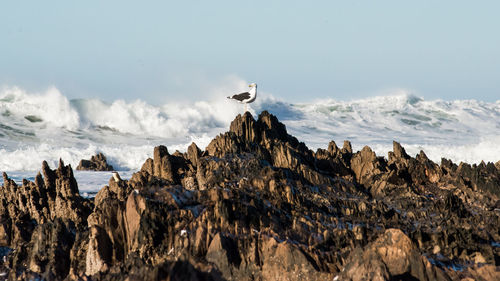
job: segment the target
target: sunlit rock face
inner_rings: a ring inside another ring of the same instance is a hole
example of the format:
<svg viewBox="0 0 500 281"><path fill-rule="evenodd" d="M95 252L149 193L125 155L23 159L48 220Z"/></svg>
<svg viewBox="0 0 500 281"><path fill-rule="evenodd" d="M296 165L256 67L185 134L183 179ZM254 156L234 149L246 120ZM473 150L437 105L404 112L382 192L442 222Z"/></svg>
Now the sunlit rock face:
<svg viewBox="0 0 500 281"><path fill-rule="evenodd" d="M185 153L171 152L164 145L153 148L153 158L145 161L141 169L128 180L111 179L92 200L78 196L78 187L70 166L60 163L59 169L51 170L45 162L34 182L26 181L19 187L4 174L4 185L0 191L0 246L13 250L6 251L3 267L11 279L40 278L44 279L143 280L455 280L466 278L492 280L498 279L500 208L500 170L492 163L476 165L456 164L444 159L440 165L433 162L422 151L414 159L395 141L387 159L376 155L369 146L355 153L348 141L340 148L332 141L326 149L312 151L288 133L285 126L273 115L263 111L256 119L248 113L237 116L226 133L219 135L203 151L192 143Z"/></svg>

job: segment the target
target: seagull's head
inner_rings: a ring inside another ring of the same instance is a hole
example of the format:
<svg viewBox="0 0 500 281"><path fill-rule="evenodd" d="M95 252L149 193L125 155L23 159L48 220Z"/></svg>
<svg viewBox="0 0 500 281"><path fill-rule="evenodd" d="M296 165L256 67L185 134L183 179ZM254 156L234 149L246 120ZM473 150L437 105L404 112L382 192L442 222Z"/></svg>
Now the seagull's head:
<svg viewBox="0 0 500 281"><path fill-rule="evenodd" d="M257 87L257 84L256 83L253 83L249 84L249 86L250 88Z"/></svg>

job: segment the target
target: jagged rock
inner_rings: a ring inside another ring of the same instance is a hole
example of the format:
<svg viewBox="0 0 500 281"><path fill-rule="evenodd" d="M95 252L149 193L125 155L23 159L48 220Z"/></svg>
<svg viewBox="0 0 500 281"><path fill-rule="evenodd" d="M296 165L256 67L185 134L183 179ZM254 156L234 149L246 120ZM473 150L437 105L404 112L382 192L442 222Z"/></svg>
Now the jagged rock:
<svg viewBox="0 0 500 281"><path fill-rule="evenodd" d="M426 179L431 183L436 183L440 180L442 176L442 172L439 166L430 160L423 151L420 151L416 158L420 165L416 165L418 166L417 170L423 170L423 173L420 174L421 179L420 182L425 182L425 178Z"/></svg>
<svg viewBox="0 0 500 281"><path fill-rule="evenodd" d="M90 229L89 242L86 258L86 268L85 275L93 275L101 271L105 271L109 269L109 266L112 262L113 253L113 249L111 248L113 244L108 235L103 229L97 226L94 226Z"/></svg>
<svg viewBox="0 0 500 281"><path fill-rule="evenodd" d="M400 144L395 141L387 159L377 156L368 146L353 154L351 143L345 140L342 150L332 140L326 148L313 152L286 131L285 125L269 112L262 112L256 121L250 113L237 116L230 126L230 131L218 136L202 151L193 142L185 153L175 152L171 155L165 145L154 148L153 155L131 179L115 181L112 177L92 201L81 198L70 168L61 164L57 170L51 170L45 163L33 182L25 181L19 187L4 174L4 186L0 191L0 246L16 248L5 256L10 278L31 279L154 280L338 280L379 279L442 280L466 278L495 278L496 266L500 265L500 201L498 197L499 170L491 162L477 165L455 164L443 158L441 165L434 164L422 151L414 158L408 155ZM67 261L56 265L50 258L63 256ZM451 269L457 267L464 268L458 273Z"/></svg>
<svg viewBox="0 0 500 281"><path fill-rule="evenodd" d="M241 265L241 260L237 245L231 237L227 237L217 233L214 238L213 238L207 251L206 257L207 261L215 264L221 271L223 277L229 279L233 276L232 269L237 268Z"/></svg>
<svg viewBox="0 0 500 281"><path fill-rule="evenodd" d="M123 221L124 209L123 203L116 198L116 195L103 198L95 208L93 213L88 218L88 226L90 231L89 236L89 243L86 258L86 274L91 275L107 269L114 261L123 261L125 255L127 250L125 226Z"/></svg>
<svg viewBox="0 0 500 281"><path fill-rule="evenodd" d="M194 142L188 147L186 157L194 167L197 167L198 165L198 161L202 153L200 149L198 148Z"/></svg>
<svg viewBox="0 0 500 281"><path fill-rule="evenodd" d="M40 275L44 279L50 280L53 279L59 279L68 275L70 266L70 254L75 238L72 232L74 228L70 226L66 226L64 222L60 219L56 219L54 222L50 222L37 226L32 237L32 246L29 252L28 264L29 270Z"/></svg>
<svg viewBox="0 0 500 281"><path fill-rule="evenodd" d="M452 278L452 279L468 281L479 280L500 280L500 270L498 266L490 265L476 265L471 268L463 272L450 270L447 270L447 272Z"/></svg>
<svg viewBox="0 0 500 281"><path fill-rule="evenodd" d="M261 239L264 246L262 250L262 279L267 280L332 280L335 274L319 270L317 262L301 249L286 241L282 242L278 242L273 238Z"/></svg>
<svg viewBox="0 0 500 281"><path fill-rule="evenodd" d="M76 170L97 171L112 171L114 170L113 166L109 165L106 158L103 153L100 152L93 156L92 156L90 160L88 160L82 159L76 169Z"/></svg>
<svg viewBox="0 0 500 281"><path fill-rule="evenodd" d="M347 265L340 276L340 280L449 280L448 276L438 268L432 265L425 257L421 256L412 242L400 229L388 229L378 239L366 246L364 250L358 249L352 252L348 259Z"/></svg>
<svg viewBox="0 0 500 281"><path fill-rule="evenodd" d="M10 230L9 228L11 224L8 217L3 217L1 218L0 219L0 247L6 247L10 245Z"/></svg>
<svg viewBox="0 0 500 281"><path fill-rule="evenodd" d="M167 181L171 183L179 183L183 173L186 169L186 164L185 160L181 157L177 155L170 155L167 148L164 146L159 146L154 148L154 157L152 161L147 161L143 166L143 170L154 176Z"/></svg>
<svg viewBox="0 0 500 281"><path fill-rule="evenodd" d="M125 210L125 228L127 236L126 238L128 242L128 250L131 251L140 247L138 234L140 229L141 224L141 217L143 213L146 209L146 199L140 195L139 195L134 192L127 199Z"/></svg>
<svg viewBox="0 0 500 281"><path fill-rule="evenodd" d="M246 112L243 116L238 115L235 120L231 123L229 131L242 138L244 141L258 143L260 142L262 136L259 134L260 130L259 126L250 113Z"/></svg>
<svg viewBox="0 0 500 281"><path fill-rule="evenodd" d="M180 260L173 262L168 261L155 266L148 265L140 258L133 256L123 264L117 265L110 269L108 273L95 276L100 280L162 280L181 281L185 280L194 281L200 280L217 281L223 281L225 280L217 269L210 265L205 265L197 263L195 260ZM127 275L123 273L127 271Z"/></svg>
<svg viewBox="0 0 500 281"><path fill-rule="evenodd" d="M229 280L247 280L251 276L265 280L282 280L297 278L313 280L332 279L350 261L359 268L355 272L385 279L407 277L437 279L447 278L447 274L424 258L413 242L400 231L381 232L376 230L381 225L395 225L409 231L423 252L437 258L441 253L453 260L459 241L473 245L472 240L467 240L450 223L442 237L430 232L435 223L441 224L445 220L472 224L467 199L475 194L451 195L447 186L457 173L467 174L463 168L454 168L453 163L444 161L441 167L433 163L422 152L415 158L409 157L401 145L395 142L388 161L378 156L368 147L354 154L348 141L341 150L332 141L327 149L314 153L286 133L286 128L273 116L264 111L256 121L249 113L238 117L232 122L230 131L215 138L204 153L192 144L186 153L170 155L165 147L156 147L154 154L121 190L129 190L126 199L108 186L95 197L96 208L89 220L89 227L101 230L109 249L106 255L97 252L99 240L96 235L90 235L87 256L93 257L87 266L95 276L108 276L114 269L128 263L131 256L141 257L150 267L196 257L199 263L215 265L222 278ZM492 262L497 254L484 250L480 254L486 262ZM498 237L492 220L486 227L488 234ZM465 260L480 260L478 254L461 256ZM432 219L424 209L440 215L443 220ZM116 225L108 223L110 217L119 218ZM467 247L467 251L478 253L478 248ZM478 168L489 172L488 164ZM369 197L377 195L378 200L370 201ZM421 225L415 233L415 223ZM364 192L363 186L369 191L369 195ZM425 197L433 193L437 197ZM347 224L353 227L340 227Z"/></svg>
<svg viewBox="0 0 500 281"><path fill-rule="evenodd" d="M347 154L351 154L353 153L352 149L352 145L351 145L350 141L345 140L343 144L342 153Z"/></svg>
<svg viewBox="0 0 500 281"><path fill-rule="evenodd" d="M89 233L88 228L82 230L75 233L75 239L72 247L70 253L70 264L69 273L66 279L71 280L76 280L82 276L84 276L86 271L86 257L88 249L88 241Z"/></svg>
<svg viewBox="0 0 500 281"><path fill-rule="evenodd" d="M56 170L51 170L45 160L42 164L43 179L40 173L35 177L35 182L24 180L22 186L18 186L13 180L9 179L6 173L3 174L4 181L4 185L0 192L0 213L9 217L13 223L24 216L34 220L38 225L58 218L71 220L80 228L90 212L91 203L79 196L78 187L72 171L71 166L64 166L64 162L60 161L59 166Z"/></svg>
<svg viewBox="0 0 500 281"><path fill-rule="evenodd" d="M174 177L172 163L168 149L164 146L159 146L154 148L153 169L152 174L157 177L169 180L172 182L174 181Z"/></svg>
<svg viewBox="0 0 500 281"><path fill-rule="evenodd" d="M368 186L375 181L374 178L378 177L386 171L384 166L384 162L377 158L376 154L372 151L370 147L365 146L361 151L352 156L350 166L356 177L357 182L363 185Z"/></svg>
<svg viewBox="0 0 500 281"><path fill-rule="evenodd" d="M43 177L39 172L33 183L25 179L20 187L4 173L4 185L0 190L0 214L2 218L1 223L5 233L1 233L5 245L14 249L13 253L7 263L12 270L9 279L17 272L23 272L23 278L58 279L64 279L69 273L71 260L70 255L75 239L75 233L86 229L86 218L91 213L92 203L88 200L80 197L77 184L70 165L66 166L60 160L57 170L51 170L45 160L42 164Z"/></svg>
<svg viewBox="0 0 500 281"><path fill-rule="evenodd" d="M318 149L314 156L316 163L316 167L323 173L329 174L335 176L346 178L353 180L351 177L352 173L350 166L351 153L346 150L340 150L334 141L331 141L328 146L327 150L322 149ZM349 145L350 148L350 142Z"/></svg>
<svg viewBox="0 0 500 281"><path fill-rule="evenodd" d="M475 191L481 190L495 195L495 196L500 197L500 171L494 168L494 164L490 163L487 165L483 162L479 165L472 165L464 163L460 163L456 171L456 176L460 177L464 184L471 188Z"/></svg>

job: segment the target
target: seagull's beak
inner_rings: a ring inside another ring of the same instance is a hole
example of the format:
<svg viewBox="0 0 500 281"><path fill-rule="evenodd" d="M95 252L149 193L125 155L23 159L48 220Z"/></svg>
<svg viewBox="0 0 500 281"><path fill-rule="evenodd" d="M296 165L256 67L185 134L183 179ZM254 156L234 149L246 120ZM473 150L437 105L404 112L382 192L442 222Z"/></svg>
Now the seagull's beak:
<svg viewBox="0 0 500 281"><path fill-rule="evenodd" d="M248 84L248 87L252 87L251 83L249 86Z"/></svg>

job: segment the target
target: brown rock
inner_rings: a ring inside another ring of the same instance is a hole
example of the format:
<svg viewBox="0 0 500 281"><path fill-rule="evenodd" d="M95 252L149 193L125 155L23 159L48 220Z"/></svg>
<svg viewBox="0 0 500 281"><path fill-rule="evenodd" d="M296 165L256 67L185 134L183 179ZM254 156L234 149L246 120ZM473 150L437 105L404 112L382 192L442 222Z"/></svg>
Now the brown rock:
<svg viewBox="0 0 500 281"><path fill-rule="evenodd" d="M387 266L391 275L401 275L410 271L411 267L410 260L410 255L415 248L408 236L407 236L401 231L397 229L390 229L385 232L383 236L376 240L372 245L377 251L377 252Z"/></svg>
<svg viewBox="0 0 500 281"><path fill-rule="evenodd" d="M94 272L103 271L109 266L117 262L122 261L128 252L127 235L124 217L124 203L118 200L112 192L110 197L103 198L95 207L94 211L88 218L88 226L90 230L89 237L89 243L87 255L87 272Z"/></svg>
<svg viewBox="0 0 500 281"><path fill-rule="evenodd" d="M88 160L82 159L76 169L78 170L97 171L114 171L113 166L109 165L106 158L103 153L100 152L93 156L92 156L90 160Z"/></svg>
<svg viewBox="0 0 500 281"><path fill-rule="evenodd" d="M343 144L342 153L345 153L352 154L353 151L352 150L351 142L346 140L345 140Z"/></svg>
<svg viewBox="0 0 500 281"><path fill-rule="evenodd" d="M209 247L207 251L206 257L207 261L214 263L221 271L223 277L230 279L232 275L232 268L238 268L241 262L241 258L239 255L238 248L235 242L229 237L224 236L219 233L212 239Z"/></svg>
<svg viewBox="0 0 500 281"><path fill-rule="evenodd" d="M267 239L263 239L262 256L262 279L267 280L332 280L334 275L333 273L321 272L316 269L317 265L312 260L306 256L302 250L287 242L278 242L272 238Z"/></svg>
<svg viewBox="0 0 500 281"><path fill-rule="evenodd" d="M149 158L148 158L142 166L141 169L141 171L145 172L151 175L155 174L154 173L154 163L153 159Z"/></svg>
<svg viewBox="0 0 500 281"><path fill-rule="evenodd" d="M29 262L29 269L34 272L44 275L48 279L58 279L67 276L69 271L70 259L70 253L74 240L74 236L63 222L58 219L53 223L51 222L40 225L36 228L33 234L31 243L33 243L30 253Z"/></svg>
<svg viewBox="0 0 500 281"><path fill-rule="evenodd" d="M258 135L259 130L258 129L258 125L257 123L249 112L247 112L242 116L238 115L233 122L232 121L230 127L229 131L234 133L245 141L258 143L260 140L260 135Z"/></svg>
<svg viewBox="0 0 500 281"><path fill-rule="evenodd" d="M154 157L152 163L152 169L150 160L146 161L141 170L147 172L152 172L150 174L160 179L165 180L171 183L179 183L183 175L187 169L186 162L181 153L174 153L174 155L170 155L167 148L164 146L159 146L154 148Z"/></svg>
<svg viewBox="0 0 500 281"><path fill-rule="evenodd" d="M353 155L350 166L356 176L356 180L360 183L364 185L369 186L371 182L373 182L372 178L378 176L384 172L384 168L377 157L375 153L366 145L361 151Z"/></svg>
<svg viewBox="0 0 500 281"><path fill-rule="evenodd" d="M421 256L412 241L400 229L389 229L376 240L370 244L362 251L358 250L351 253L344 271L341 275L342 280L363 280L367 279L380 280L404 279L429 280L449 280L444 272L438 268L431 265L425 257Z"/></svg>
<svg viewBox="0 0 500 281"><path fill-rule="evenodd" d="M112 247L112 243L107 234L103 229L98 226L94 226L90 228L90 232L88 249L86 257L86 275L93 275L101 271L105 272L108 268L112 261L113 251Z"/></svg>
<svg viewBox="0 0 500 281"><path fill-rule="evenodd" d="M19 186L4 174L4 187L0 189L0 239L5 246L15 248L6 255L5 268L11 268L9 279L177 280L442 280L466 278L495 279L494 265L500 258L497 243L500 242L496 190L500 181L498 170L493 164L456 165L447 160L437 167L422 151L414 158L407 155L403 148L396 142L388 160L378 157L368 146L354 154L348 141L341 150L331 141L328 148L313 152L286 131L286 127L268 112L262 112L256 121L249 113L237 117L231 124L231 131L216 137L203 153L193 143L184 154L177 152L170 155L166 147L155 147L154 154L130 180L111 181L98 192L93 202L81 198L70 168L61 163L59 169L51 170L45 162L34 182L25 181ZM463 271L451 271L452 266L465 266ZM68 261L55 264L56 256ZM0 261L0 273L4 270Z"/></svg>
<svg viewBox="0 0 500 281"><path fill-rule="evenodd" d="M172 164L170 160L170 155L167 148L164 146L159 146L154 148L153 168L154 167L153 175L167 180L174 181L174 177Z"/></svg>
<svg viewBox="0 0 500 281"><path fill-rule="evenodd" d="M472 276L474 280L500 280L500 269L498 266L490 265L486 265L482 266L476 266L467 271Z"/></svg>
<svg viewBox="0 0 500 281"><path fill-rule="evenodd" d="M198 160L200 157L202 152L201 151L196 145L194 142L188 147L187 152L187 158L195 168L198 164Z"/></svg>
<svg viewBox="0 0 500 281"><path fill-rule="evenodd" d="M6 218L1 218L0 221L0 247L6 247L10 245L10 231L9 227L10 223L8 219Z"/></svg>
<svg viewBox="0 0 500 281"><path fill-rule="evenodd" d="M336 156L340 153L340 149L339 149L334 141L330 141L328 145L328 149L327 149L331 156L335 157Z"/></svg>
<svg viewBox="0 0 500 281"><path fill-rule="evenodd" d="M128 197L126 205L125 213L126 235L127 233L128 249L129 251L133 251L139 248L139 241L137 235L139 231L142 213L146 210L146 205L145 198L138 194L134 190Z"/></svg>
<svg viewBox="0 0 500 281"><path fill-rule="evenodd" d="M11 223L15 223L20 217L25 216L35 220L38 225L58 218L71 220L79 227L83 227L82 223L86 218L90 212L90 202L80 197L78 190L78 186L72 171L71 166L64 166L64 162L60 161L59 166L56 170L51 170L45 160L42 164L42 170L44 177L39 174L35 177L35 182L24 180L22 186L19 186L4 173L4 186L0 191L0 209L1 213L11 218Z"/></svg>
<svg viewBox="0 0 500 281"><path fill-rule="evenodd" d="M391 162L399 160L409 159L410 158L403 147L402 148L401 144L395 141L393 141L393 152L391 153L389 153L389 161Z"/></svg>
<svg viewBox="0 0 500 281"><path fill-rule="evenodd" d="M428 158L424 152L420 151L416 158L417 162L421 163L420 164L420 167L414 170L420 169L421 170L423 169L423 174L420 170L418 172L422 173L418 176L432 183L436 183L441 179L442 175L442 171L439 166L430 160ZM417 180L417 176L415 176L416 172L413 172L413 180L415 181ZM424 180L420 180L421 183Z"/></svg>

